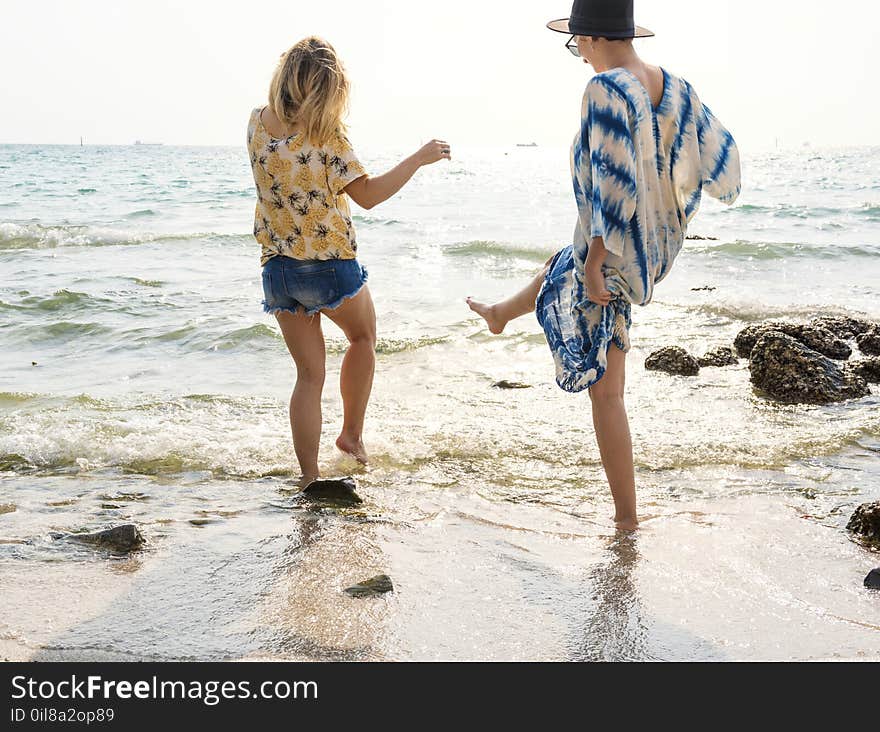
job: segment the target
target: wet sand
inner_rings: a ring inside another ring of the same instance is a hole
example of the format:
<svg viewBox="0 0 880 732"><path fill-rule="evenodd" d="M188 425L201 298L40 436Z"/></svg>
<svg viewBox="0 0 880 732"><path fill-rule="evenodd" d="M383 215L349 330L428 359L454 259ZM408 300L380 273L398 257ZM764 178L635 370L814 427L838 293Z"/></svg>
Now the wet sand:
<svg viewBox="0 0 880 732"><path fill-rule="evenodd" d="M135 519L149 540L146 549L124 558L34 532L37 527L62 526L65 506L46 506L64 492L64 478L32 479L30 489L18 488L18 509L0 516L0 659L11 660L603 660L880 659L880 597L862 587L862 579L880 556L850 541L843 528L855 495L828 504L795 487L797 470L791 488L762 495L733 491L724 499L670 497L650 501L642 528L633 535L616 535L608 526L608 500L553 507L526 502L491 500L461 485L428 492L412 480L391 491L360 477L366 502L357 509L322 508L300 504L281 479L192 482L189 493L172 502L158 480L131 476L113 504L107 500L109 476L92 476L90 490L69 479L72 503L103 502L106 524ZM351 598L342 590L379 572L391 575L395 591L377 598ZM744 486L763 478L759 473L717 469L690 478ZM185 500L196 523L168 517ZM9 480L0 489L4 502L11 493Z"/></svg>

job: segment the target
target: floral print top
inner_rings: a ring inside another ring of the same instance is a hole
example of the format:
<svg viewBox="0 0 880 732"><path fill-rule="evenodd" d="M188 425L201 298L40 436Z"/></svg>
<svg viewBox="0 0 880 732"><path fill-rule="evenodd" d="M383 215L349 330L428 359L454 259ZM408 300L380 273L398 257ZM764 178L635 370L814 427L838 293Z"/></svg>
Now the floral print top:
<svg viewBox="0 0 880 732"><path fill-rule="evenodd" d="M339 133L322 146L312 145L301 133L284 138L272 138L261 122L262 107L252 110L247 130L247 145L257 193L254 227L254 235L261 246L261 265L278 255L304 260L355 259L357 252L356 238L347 198L343 190L348 184L365 174L365 170L357 158L348 139Z"/></svg>

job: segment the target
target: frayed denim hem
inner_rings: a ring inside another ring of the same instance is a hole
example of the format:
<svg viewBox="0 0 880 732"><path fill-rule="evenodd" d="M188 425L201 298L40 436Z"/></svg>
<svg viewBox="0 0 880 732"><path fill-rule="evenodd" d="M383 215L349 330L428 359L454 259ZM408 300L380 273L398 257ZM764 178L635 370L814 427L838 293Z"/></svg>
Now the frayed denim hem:
<svg viewBox="0 0 880 732"><path fill-rule="evenodd" d="M280 312L289 312L293 314L297 314L302 310L304 310L303 306L287 307L280 306L270 307L267 302L262 300L263 313L274 315Z"/></svg>

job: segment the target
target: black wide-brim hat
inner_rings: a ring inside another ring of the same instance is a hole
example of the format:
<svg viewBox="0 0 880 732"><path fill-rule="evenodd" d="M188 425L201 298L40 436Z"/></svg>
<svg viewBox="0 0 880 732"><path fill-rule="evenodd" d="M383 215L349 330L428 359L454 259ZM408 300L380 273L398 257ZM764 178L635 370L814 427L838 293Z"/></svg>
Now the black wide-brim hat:
<svg viewBox="0 0 880 732"><path fill-rule="evenodd" d="M570 17L549 22L547 26L550 30L573 35L602 37L614 39L639 38L655 36L653 32L634 23L633 0L574 0Z"/></svg>

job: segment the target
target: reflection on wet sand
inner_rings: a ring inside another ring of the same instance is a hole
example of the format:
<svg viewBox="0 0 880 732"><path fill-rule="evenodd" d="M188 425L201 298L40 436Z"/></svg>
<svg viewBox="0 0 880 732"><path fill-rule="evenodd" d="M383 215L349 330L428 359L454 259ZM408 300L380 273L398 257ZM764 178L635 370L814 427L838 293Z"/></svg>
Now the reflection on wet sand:
<svg viewBox="0 0 880 732"><path fill-rule="evenodd" d="M639 558L637 534L620 532L611 542L607 550L609 557L607 561L598 563L589 571L587 585L591 594L591 603L585 622L574 632L579 641L574 644L572 660L641 660L647 657L647 628L645 623L634 576L634 572Z"/></svg>
<svg viewBox="0 0 880 732"><path fill-rule="evenodd" d="M595 564L589 569L585 584L590 600L583 623L574 623L571 661L632 661L690 659L722 660L726 656L716 644L695 634L683 625L666 622L650 610L650 603L643 598L639 583L651 583L644 572L638 570L643 560L639 548L644 538L644 528L637 533L618 532L606 548L606 559Z"/></svg>
<svg viewBox="0 0 880 732"><path fill-rule="evenodd" d="M263 593L250 618L253 625L264 629L263 655L287 658L295 656L324 660L378 660L383 656L380 646L393 597L353 598L344 593L344 589L365 579L387 571L381 545L375 534L376 525L355 516L327 518L314 516L299 518L301 542L288 548L276 564L271 583Z"/></svg>
<svg viewBox="0 0 880 732"><path fill-rule="evenodd" d="M373 525L355 516L341 516L332 512L274 511L270 515L251 517L246 528L216 541L209 533L213 527L170 534L171 545L160 548L158 556L145 555L115 561L110 559L88 579L94 586L93 610L70 627L58 628L53 606L38 608L47 615L44 630L31 625L30 632L42 635L31 658L37 660L87 657L111 660L227 660L247 658L322 660L362 660L382 657L375 647L389 603L386 598L354 599L343 593L345 587L384 570L381 548L373 535ZM45 569L38 562L32 569L38 575ZM54 577L57 565L52 564L48 572ZM85 588L68 587L71 594ZM59 581L47 577L47 585Z"/></svg>
<svg viewBox="0 0 880 732"><path fill-rule="evenodd" d="M837 529L802 518L802 507L791 508L774 497L745 495L723 501L675 500L654 505L655 516L634 535L612 535L602 522L608 504L580 502L568 508L494 500L464 486L439 491L399 482L390 487L363 479L365 504L354 510L302 505L279 490L278 481L206 483L191 492L159 493L126 509L148 537L145 550L120 558L90 547L52 539L50 530L75 528L68 508L46 508L44 487L16 485L19 511L3 514L4 534L18 543L0 545L0 658L47 660L236 660L656 660L822 658L835 656L877 658L878 605L861 586L865 549L848 541ZM393 577L394 591L378 597L351 598L344 589L383 572ZM104 513L86 514L106 485L80 499L82 527L97 528ZM219 518L199 528L186 519L202 511ZM809 563L811 573L793 572Z"/></svg>

